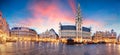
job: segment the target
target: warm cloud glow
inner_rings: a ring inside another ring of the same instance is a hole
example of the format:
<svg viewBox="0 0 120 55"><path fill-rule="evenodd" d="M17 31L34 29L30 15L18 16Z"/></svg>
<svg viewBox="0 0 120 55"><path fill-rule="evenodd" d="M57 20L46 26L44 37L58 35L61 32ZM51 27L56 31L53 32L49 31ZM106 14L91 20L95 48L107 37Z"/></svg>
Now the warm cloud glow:
<svg viewBox="0 0 120 55"><path fill-rule="evenodd" d="M61 8L58 7L60 6L53 1L50 3L45 2L47 1L42 1L38 2L32 3L34 4L29 6L29 10L31 11L32 15L32 17L30 18L28 18L25 20L20 21L20 23L25 23L23 24L29 27L34 27L39 28L39 31L42 32L46 30L46 29L55 28L56 32L57 31L59 26L59 22L61 22L74 23L74 19L70 13L70 12L67 11L63 12Z"/></svg>
<svg viewBox="0 0 120 55"><path fill-rule="evenodd" d="M97 31L109 31L113 28L109 26L112 26L107 24L107 23L94 20L91 20L87 19L83 21L83 26L87 27L91 27L92 31L91 29L92 34L96 32ZM117 26L113 25L111 25L115 27Z"/></svg>
<svg viewBox="0 0 120 55"><path fill-rule="evenodd" d="M119 9L120 2L119 2L116 0L113 2L112 0L108 2L107 0L104 1L104 2L100 0L99 1L95 0L91 1L87 0L21 0L12 1L2 0L4 1L0 2L0 9L2 12L3 16L6 20L9 25L10 29L17 26L20 27L28 27L36 30L38 33L45 32L45 30L52 28L58 33L59 27L59 23L60 21L63 25L70 24L75 24L76 12L78 7L78 3L80 3L81 12L81 16L82 16L84 20L83 21L83 26L88 27L92 26L92 31L104 31L113 29L118 33L120 33L120 24L119 20L120 16L120 11L119 13L120 7ZM23 3L20 3L21 2Z"/></svg>
<svg viewBox="0 0 120 55"><path fill-rule="evenodd" d="M75 24L75 16L74 18L75 11L76 9L74 0L72 0L68 1L69 4L72 10L72 12L70 12L66 10L63 12L64 9L60 8L60 6L61 5L57 4L57 0L55 1L51 0L51 2L43 1L38 2L34 2L30 4L29 4L28 8L32 14L32 17L25 19L19 22L19 24L23 24L21 25L29 27L31 28L35 28L38 32L43 32L47 30L47 29L54 28L58 33L59 27L59 22L66 23ZM101 26L102 28L104 24L103 23L92 20L87 20L89 19L83 21L83 26L85 26L90 27L90 26L94 28L96 29L94 30L97 30L101 28Z"/></svg>
<svg viewBox="0 0 120 55"><path fill-rule="evenodd" d="M99 27L97 26L101 27L105 24L94 20L85 19L87 20L83 20L83 25L86 26L94 26Z"/></svg>
<svg viewBox="0 0 120 55"><path fill-rule="evenodd" d="M68 0L69 3L71 8L72 8L73 13L76 14L76 9L75 0Z"/></svg>

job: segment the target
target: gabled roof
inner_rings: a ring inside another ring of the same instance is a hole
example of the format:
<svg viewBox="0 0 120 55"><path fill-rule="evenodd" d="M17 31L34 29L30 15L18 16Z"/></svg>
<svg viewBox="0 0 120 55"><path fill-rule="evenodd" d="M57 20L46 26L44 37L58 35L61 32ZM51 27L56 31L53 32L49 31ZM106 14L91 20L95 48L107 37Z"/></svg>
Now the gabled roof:
<svg viewBox="0 0 120 55"><path fill-rule="evenodd" d="M91 29L86 27L82 27L83 32L84 31L89 32L91 31Z"/></svg>
<svg viewBox="0 0 120 55"><path fill-rule="evenodd" d="M61 28L59 29L64 30L76 30L76 26L74 25L63 25L59 27ZM91 29L86 27L82 27L82 31L89 32L91 31Z"/></svg>
<svg viewBox="0 0 120 55"><path fill-rule="evenodd" d="M62 30L76 30L76 26L72 25L64 25L59 28Z"/></svg>

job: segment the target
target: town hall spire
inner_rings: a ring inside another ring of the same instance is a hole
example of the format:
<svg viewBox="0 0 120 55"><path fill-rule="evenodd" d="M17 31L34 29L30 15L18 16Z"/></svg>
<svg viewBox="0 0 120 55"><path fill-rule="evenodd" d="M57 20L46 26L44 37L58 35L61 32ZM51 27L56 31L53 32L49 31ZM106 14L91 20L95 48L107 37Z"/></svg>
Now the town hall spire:
<svg viewBox="0 0 120 55"><path fill-rule="evenodd" d="M80 4L79 2L76 14L76 23L81 23L82 25L82 18L81 13Z"/></svg>
<svg viewBox="0 0 120 55"><path fill-rule="evenodd" d="M82 39L82 20L81 13L80 4L78 4L78 6L76 14L76 21L75 19L76 25L76 37L77 39L80 38Z"/></svg>

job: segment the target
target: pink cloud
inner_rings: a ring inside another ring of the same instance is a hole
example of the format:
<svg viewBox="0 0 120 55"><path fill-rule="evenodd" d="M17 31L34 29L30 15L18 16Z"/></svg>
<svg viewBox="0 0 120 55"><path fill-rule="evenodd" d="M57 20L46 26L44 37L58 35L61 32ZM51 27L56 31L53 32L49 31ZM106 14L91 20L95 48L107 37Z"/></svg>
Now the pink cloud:
<svg viewBox="0 0 120 55"><path fill-rule="evenodd" d="M76 9L75 0L68 0L68 2L74 14L76 14Z"/></svg>
<svg viewBox="0 0 120 55"><path fill-rule="evenodd" d="M38 33L39 32L43 32L48 29L53 28L58 32L59 28L59 22L73 23L74 25L75 21L75 17L74 19L73 15L71 15L71 12L67 11L63 12L59 5L55 2L58 0L51 0L51 2L49 3L43 0L43 1L38 2L34 2L31 4L29 4L28 8L32 14L32 17L25 19L20 21L19 24L26 26L32 28L30 27L37 28ZM100 22L99 22L92 20L85 20L83 24L85 26L93 25L94 26L99 26L102 25L100 26L104 25ZM70 0L69 3L73 11L74 14L76 9L74 0Z"/></svg>
<svg viewBox="0 0 120 55"><path fill-rule="evenodd" d="M85 20L83 20L83 25L88 26L97 26L101 27L105 24L98 21L87 19Z"/></svg>
<svg viewBox="0 0 120 55"><path fill-rule="evenodd" d="M83 26L87 27L91 27L92 29L92 31L93 33L97 31L102 31L111 30L108 28L106 28L106 23L105 22L101 22L94 20L87 19L83 21Z"/></svg>
<svg viewBox="0 0 120 55"><path fill-rule="evenodd" d="M63 12L61 8L60 8L58 4L57 4L53 1L50 3L49 3L45 1L41 1L39 2L32 3L32 5L29 5L28 8L32 14L32 17L28 18L24 20L20 21L20 24L24 24L24 27L26 25L28 27L35 27L41 29L39 30L41 33L41 30L46 31L44 30L52 28L57 27L55 28L56 30L60 28L58 28L59 26L58 27L60 21L61 22L74 23L74 19L71 14L71 13L67 11Z"/></svg>

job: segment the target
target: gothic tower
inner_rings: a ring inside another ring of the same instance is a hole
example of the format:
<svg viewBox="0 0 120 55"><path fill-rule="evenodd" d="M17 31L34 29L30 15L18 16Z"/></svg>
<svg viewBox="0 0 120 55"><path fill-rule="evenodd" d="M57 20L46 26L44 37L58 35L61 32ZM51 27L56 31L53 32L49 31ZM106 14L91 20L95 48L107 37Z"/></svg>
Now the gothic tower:
<svg viewBox="0 0 120 55"><path fill-rule="evenodd" d="M78 4L78 6L76 14L76 18L75 23L76 21L75 25L76 23L76 37L78 38L82 38L82 19L80 7L80 4Z"/></svg>

